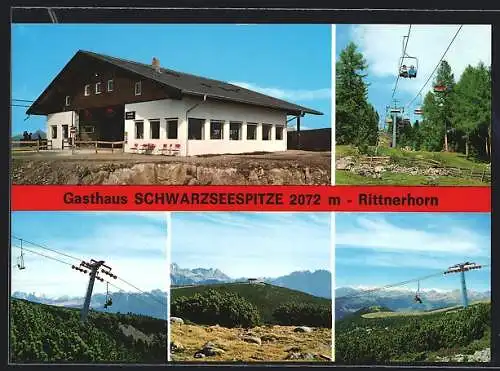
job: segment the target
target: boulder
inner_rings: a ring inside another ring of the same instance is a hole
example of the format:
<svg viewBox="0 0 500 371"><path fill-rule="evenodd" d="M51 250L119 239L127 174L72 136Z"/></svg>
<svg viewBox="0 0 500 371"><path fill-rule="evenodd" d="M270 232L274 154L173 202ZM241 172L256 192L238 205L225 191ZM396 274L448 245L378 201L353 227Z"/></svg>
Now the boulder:
<svg viewBox="0 0 500 371"><path fill-rule="evenodd" d="M184 324L184 320L182 318L176 317L170 317L170 323Z"/></svg>
<svg viewBox="0 0 500 371"><path fill-rule="evenodd" d="M173 341L171 343L171 352L175 352L184 350L185 349L183 345L177 342Z"/></svg>
<svg viewBox="0 0 500 371"><path fill-rule="evenodd" d="M262 344L262 342L260 338L255 336L245 336L245 335L241 337L242 340L249 343L252 343L260 345Z"/></svg>

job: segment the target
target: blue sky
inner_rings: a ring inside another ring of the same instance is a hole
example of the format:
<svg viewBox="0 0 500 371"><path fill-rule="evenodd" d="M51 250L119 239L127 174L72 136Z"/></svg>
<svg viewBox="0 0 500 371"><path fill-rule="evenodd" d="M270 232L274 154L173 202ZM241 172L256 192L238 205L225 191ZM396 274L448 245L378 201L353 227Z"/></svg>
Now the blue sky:
<svg viewBox="0 0 500 371"><path fill-rule="evenodd" d="M336 273L336 287L376 287L411 279L442 271L455 264L467 261L483 264L491 264L491 222L489 213L480 214L438 213L337 213L335 217ZM490 290L490 267L466 273L468 289L483 291ZM422 281L421 289L432 289L450 290L459 288L459 275L449 275Z"/></svg>
<svg viewBox="0 0 500 371"><path fill-rule="evenodd" d="M403 37L408 33L409 25L336 25L336 53L337 59L342 49L351 41L356 43L368 62L369 101L373 104L384 121L386 106L392 103L392 93L396 80L402 48ZM410 101L416 96L434 69L457 30L459 25L412 25L406 52L410 56L418 58L418 66L419 70L415 79L399 79L398 86L396 90L395 98L399 100L399 104L408 107L405 111L413 121L419 117L413 115L413 111L421 102L420 96L409 106ZM468 64L475 65L481 61L487 65L491 65L491 25L464 25L444 58L450 63L456 82ZM431 87L432 79L422 92L422 99Z"/></svg>
<svg viewBox="0 0 500 371"><path fill-rule="evenodd" d="M80 49L88 50L145 63L150 63L153 56L159 58L163 67L239 84L321 111L325 116L306 115L302 122L304 128L330 127L331 43L331 27L327 25L58 25L42 25L14 24L12 28L12 98L32 100L37 98L75 53ZM13 132L32 131L45 127L45 117L33 116L24 122L26 108L12 107Z"/></svg>
<svg viewBox="0 0 500 371"><path fill-rule="evenodd" d="M145 291L156 289L166 290L168 277L167 246L167 213L84 212L12 212L12 235L81 259L102 259L110 266L115 274ZM84 296L88 281L87 277L63 264L25 251L25 270L18 270L16 264L20 251L17 247L12 249L12 291L35 292L49 297L72 296ZM78 261L39 248L24 241L23 247L78 265ZM93 292L105 292L106 288L104 283L97 282ZM114 282L126 291L136 292L136 290L119 281ZM12 239L12 245L19 245L19 240Z"/></svg>
<svg viewBox="0 0 500 371"><path fill-rule="evenodd" d="M178 264L181 268L217 268L232 278L249 277L277 277L297 271L323 269L330 270L330 213L259 213L219 212L217 213L172 213L172 236L171 261Z"/></svg>

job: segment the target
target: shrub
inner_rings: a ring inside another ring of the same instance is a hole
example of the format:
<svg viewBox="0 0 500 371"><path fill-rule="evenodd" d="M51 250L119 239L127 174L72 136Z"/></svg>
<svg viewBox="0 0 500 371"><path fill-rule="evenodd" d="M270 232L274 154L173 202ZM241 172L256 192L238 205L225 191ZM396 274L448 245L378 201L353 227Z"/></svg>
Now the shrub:
<svg viewBox="0 0 500 371"><path fill-rule="evenodd" d="M205 324L209 325L218 324L225 327L253 327L259 325L261 317L256 307L244 298L235 293L210 289L202 293L197 293L191 297L182 296L177 298L172 302L171 311L173 316L178 316L199 324Z"/></svg>
<svg viewBox="0 0 500 371"><path fill-rule="evenodd" d="M332 314L330 306L314 304L290 303L289 303L278 306L273 312L273 316L277 323L283 325L306 325L318 327L331 327L332 323Z"/></svg>

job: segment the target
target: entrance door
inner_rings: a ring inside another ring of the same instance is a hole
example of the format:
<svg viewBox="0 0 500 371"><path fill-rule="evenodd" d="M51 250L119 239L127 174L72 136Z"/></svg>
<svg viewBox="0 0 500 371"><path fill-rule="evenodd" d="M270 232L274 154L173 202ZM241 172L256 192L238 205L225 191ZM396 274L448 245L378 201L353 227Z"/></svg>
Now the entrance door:
<svg viewBox="0 0 500 371"><path fill-rule="evenodd" d="M69 125L62 125L62 148L64 148L66 144L67 145L69 146Z"/></svg>

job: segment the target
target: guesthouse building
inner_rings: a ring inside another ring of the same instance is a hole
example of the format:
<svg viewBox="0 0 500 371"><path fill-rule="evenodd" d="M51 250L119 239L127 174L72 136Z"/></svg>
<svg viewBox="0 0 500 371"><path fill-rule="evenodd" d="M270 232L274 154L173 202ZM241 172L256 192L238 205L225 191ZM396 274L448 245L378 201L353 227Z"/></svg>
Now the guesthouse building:
<svg viewBox="0 0 500 371"><path fill-rule="evenodd" d="M287 123L295 118L300 131L300 118L307 114L321 115L321 112L224 82L162 68L158 59L154 57L150 65L80 50L71 59L27 111L28 115L47 115L47 139L51 141L52 148L61 150L74 148L86 143L117 143L126 152L189 156L195 155L285 151L287 147Z"/></svg>

